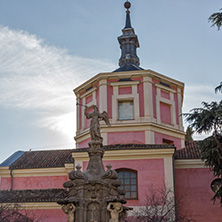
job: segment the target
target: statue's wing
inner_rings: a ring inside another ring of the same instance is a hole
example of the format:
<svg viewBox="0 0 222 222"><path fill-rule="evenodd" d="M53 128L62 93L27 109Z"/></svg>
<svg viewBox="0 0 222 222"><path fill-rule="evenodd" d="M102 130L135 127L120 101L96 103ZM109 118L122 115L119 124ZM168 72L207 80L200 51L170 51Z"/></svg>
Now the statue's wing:
<svg viewBox="0 0 222 222"><path fill-rule="evenodd" d="M107 125L110 126L111 126L111 125L109 121L108 113L105 111L103 111L101 115L102 115L102 120L104 120Z"/></svg>

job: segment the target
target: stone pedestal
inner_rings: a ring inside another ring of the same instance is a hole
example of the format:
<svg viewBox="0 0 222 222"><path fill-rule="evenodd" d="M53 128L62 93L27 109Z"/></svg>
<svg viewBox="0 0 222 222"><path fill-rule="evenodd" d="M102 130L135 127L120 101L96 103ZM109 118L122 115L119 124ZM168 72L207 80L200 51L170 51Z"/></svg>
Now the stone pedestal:
<svg viewBox="0 0 222 222"><path fill-rule="evenodd" d="M117 171L111 170L112 165L107 165L107 169L105 172L102 160L104 152L104 150L102 147L102 143L98 141L93 141L89 143L89 148L88 152L89 156L89 162L86 171L82 172L80 166L76 166L76 170L74 170L69 173L69 177L70 181L65 182L63 186L69 190L69 194L67 198L59 201L58 203L62 205L67 205L71 203L75 206L74 219L75 222L108 222L111 218L110 213L107 209L108 204L117 202L121 204L127 203L124 197L124 192L120 189L121 183L118 179ZM119 217L118 221L122 221L126 214L126 208L123 207L122 213ZM67 221L71 222L70 220Z"/></svg>

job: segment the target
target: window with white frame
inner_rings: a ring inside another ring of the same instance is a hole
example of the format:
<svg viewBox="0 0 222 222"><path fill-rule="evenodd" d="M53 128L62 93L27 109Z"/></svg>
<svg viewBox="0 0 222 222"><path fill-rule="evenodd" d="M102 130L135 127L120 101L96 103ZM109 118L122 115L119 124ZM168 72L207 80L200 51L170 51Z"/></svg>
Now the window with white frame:
<svg viewBox="0 0 222 222"><path fill-rule="evenodd" d="M122 101L118 101L118 120L133 120L134 118L134 107L133 100L124 100Z"/></svg>

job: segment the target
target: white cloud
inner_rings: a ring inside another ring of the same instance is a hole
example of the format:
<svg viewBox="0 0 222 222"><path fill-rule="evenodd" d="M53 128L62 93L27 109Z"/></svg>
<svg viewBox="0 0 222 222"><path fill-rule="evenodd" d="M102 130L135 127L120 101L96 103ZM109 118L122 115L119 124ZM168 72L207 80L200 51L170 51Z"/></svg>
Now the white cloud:
<svg viewBox="0 0 222 222"><path fill-rule="evenodd" d="M79 84L89 78L102 71L110 71L116 68L111 62L99 60L84 58L77 56L68 54L66 50L51 46L45 43L43 39L23 31L19 31L0 26L0 107L16 108L22 110L30 110L38 116L35 122L38 126L42 126L67 134L74 135L75 117L75 97L72 90Z"/></svg>

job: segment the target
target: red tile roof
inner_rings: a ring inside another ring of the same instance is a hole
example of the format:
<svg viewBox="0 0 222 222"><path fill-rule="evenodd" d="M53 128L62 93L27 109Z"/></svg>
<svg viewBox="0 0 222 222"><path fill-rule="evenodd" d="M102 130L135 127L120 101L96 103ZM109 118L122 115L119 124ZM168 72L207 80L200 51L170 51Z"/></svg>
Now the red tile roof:
<svg viewBox="0 0 222 222"><path fill-rule="evenodd" d="M65 150L56 150L36 151L30 151L26 152L19 158L13 163L10 166L11 169L20 169L37 168L64 167L65 162L66 163L72 163L75 161L72 159L72 155L73 149L69 149Z"/></svg>
<svg viewBox="0 0 222 222"><path fill-rule="evenodd" d="M26 152L19 158L13 163L10 166L11 169L22 169L41 168L45 168L64 167L64 163L73 163L74 161L72 157L72 153L79 152L86 152L89 148L78 148L76 149L57 150L35 151L30 151ZM117 144L111 145L104 146L105 151L116 150L126 150L149 149L175 149L174 145L151 144ZM196 147L197 141L185 142L185 148L175 151L175 159L200 159L200 150Z"/></svg>
<svg viewBox="0 0 222 222"><path fill-rule="evenodd" d="M176 148L172 145L155 144L117 144L113 145L109 145L103 146L103 147L105 151L116 150L129 150L146 149L174 149ZM88 148L78 148L73 150L73 152L85 152L90 148L86 147Z"/></svg>
<svg viewBox="0 0 222 222"><path fill-rule="evenodd" d="M176 151L175 158L178 159L200 159L201 157L201 152L197 145L198 143L198 141L186 141L185 144L185 148L181 149Z"/></svg>
<svg viewBox="0 0 222 222"><path fill-rule="evenodd" d="M56 202L67 197L69 192L64 189L42 189L40 190L1 190L0 193L0 203L15 203L34 202Z"/></svg>
<svg viewBox="0 0 222 222"><path fill-rule="evenodd" d="M64 166L65 163L73 163L74 161L72 157L72 153L75 152L86 152L88 148L77 148L79 149L57 150L35 151L28 151L26 152L19 158L13 163L10 165L10 169L22 169L41 168L65 167ZM174 146L170 145L162 145L140 144L117 144L115 145L110 145L104 146L104 149L108 151L109 150L120 150L139 149L175 149Z"/></svg>

